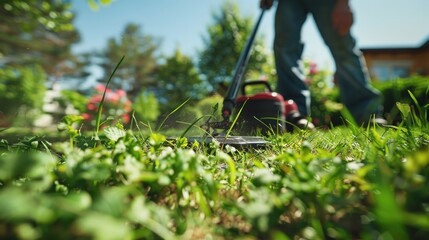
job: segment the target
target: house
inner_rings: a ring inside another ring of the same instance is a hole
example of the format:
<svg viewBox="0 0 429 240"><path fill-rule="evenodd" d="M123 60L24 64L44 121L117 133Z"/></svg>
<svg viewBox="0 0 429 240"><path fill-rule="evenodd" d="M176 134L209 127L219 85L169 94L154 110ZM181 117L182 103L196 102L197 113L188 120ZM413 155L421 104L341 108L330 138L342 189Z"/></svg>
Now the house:
<svg viewBox="0 0 429 240"><path fill-rule="evenodd" d="M363 48L361 49L367 64L371 78L375 80L384 81L396 78L407 77L415 74L425 76L429 76L429 39L418 47L394 47L390 48L386 47L378 48Z"/></svg>

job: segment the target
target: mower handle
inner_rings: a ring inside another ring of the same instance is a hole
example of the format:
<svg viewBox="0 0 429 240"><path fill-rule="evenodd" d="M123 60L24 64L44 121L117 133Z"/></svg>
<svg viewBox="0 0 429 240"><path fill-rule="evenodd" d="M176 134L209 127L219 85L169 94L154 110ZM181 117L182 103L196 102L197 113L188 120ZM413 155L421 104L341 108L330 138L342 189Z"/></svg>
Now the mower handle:
<svg viewBox="0 0 429 240"><path fill-rule="evenodd" d="M246 95L245 88L250 85L265 85L266 89L268 89L269 92L273 92L271 87L269 83L267 81L263 80L252 80L250 81L245 81L242 86L242 94L245 95Z"/></svg>
<svg viewBox="0 0 429 240"><path fill-rule="evenodd" d="M245 70L250 57L250 53L252 49L253 42L254 42L257 31L262 20L264 14L267 9L262 7L260 15L253 29L249 38L246 43L245 47L241 53L238 61L236 65L234 75L231 83L226 94L223 102L222 115L225 121L229 121L229 118L235 105L235 100L237 97L238 93Z"/></svg>

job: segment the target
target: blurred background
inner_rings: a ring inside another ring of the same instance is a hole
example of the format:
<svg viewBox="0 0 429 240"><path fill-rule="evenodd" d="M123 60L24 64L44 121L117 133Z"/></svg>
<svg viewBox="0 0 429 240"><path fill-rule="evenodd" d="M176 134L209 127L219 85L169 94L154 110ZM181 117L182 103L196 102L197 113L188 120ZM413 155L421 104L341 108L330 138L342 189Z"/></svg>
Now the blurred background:
<svg viewBox="0 0 429 240"><path fill-rule="evenodd" d="M81 116L82 128L91 129L94 125L95 117L102 95L106 92L103 120L107 122L156 124L183 103L187 103L171 120L166 122L166 127L189 123L201 116L213 113L213 105L221 102L239 55L259 13L259 1L239 0L159 0L155 1L139 0L90 0L86 1L60 0L2 0L0 4L0 128L56 129L56 124L67 115ZM429 0L360 0L351 2L355 15L355 24L352 29L365 56L372 79L376 83L387 83L392 80L425 76L429 75L429 41L428 16ZM328 124L333 114L341 109L332 81L335 66L310 16L302 32L305 49L303 59L306 74L317 101L324 101L313 109L313 118L320 124ZM263 20L246 73L246 78L265 79L274 85L276 80L272 54L274 8L269 10ZM107 87L106 83L122 57L124 59ZM420 77L416 82L428 86ZM387 107L389 111L394 104L392 100Z"/></svg>

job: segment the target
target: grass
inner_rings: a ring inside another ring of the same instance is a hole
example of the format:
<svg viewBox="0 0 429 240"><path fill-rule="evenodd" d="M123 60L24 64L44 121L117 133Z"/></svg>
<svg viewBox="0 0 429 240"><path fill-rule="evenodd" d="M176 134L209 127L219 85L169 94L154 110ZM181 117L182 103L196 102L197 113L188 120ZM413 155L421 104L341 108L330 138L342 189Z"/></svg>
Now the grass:
<svg viewBox="0 0 429 240"><path fill-rule="evenodd" d="M64 238L125 239L175 238L182 239L235 239L242 237L249 239L375 239L423 239L429 232L429 193L427 189L429 173L429 130L423 124L417 125L415 121L408 121L401 125L383 128L375 127L340 127L312 132L301 131L268 137L268 148L240 150L229 146L220 147L216 142L206 145L187 142L185 137L172 142L160 133L132 132L117 126L111 126L100 131L99 140L80 132L70 137L74 144L60 142L51 144L42 138L30 138L16 143L0 142L0 230L0 238L31 239Z"/></svg>

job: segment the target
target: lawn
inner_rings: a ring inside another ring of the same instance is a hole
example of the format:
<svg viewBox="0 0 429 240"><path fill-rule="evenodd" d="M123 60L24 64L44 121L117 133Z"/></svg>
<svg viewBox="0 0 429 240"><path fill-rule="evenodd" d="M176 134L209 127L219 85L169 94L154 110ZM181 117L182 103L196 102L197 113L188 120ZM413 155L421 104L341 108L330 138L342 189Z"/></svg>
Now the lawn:
<svg viewBox="0 0 429 240"><path fill-rule="evenodd" d="M42 137L32 136L13 143L3 139L0 143L0 239L299 239L424 239L429 233L429 193L427 189L429 173L429 131L427 123L413 118L397 126L377 127L342 126L328 130L302 131L267 137L269 143L266 147L257 149L240 149L215 143L201 144L183 138L171 141L159 133L146 134L112 126L99 131L98 136L84 134L71 128L70 140L51 143Z"/></svg>

